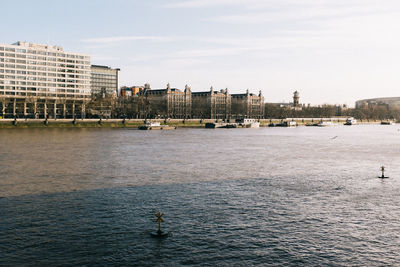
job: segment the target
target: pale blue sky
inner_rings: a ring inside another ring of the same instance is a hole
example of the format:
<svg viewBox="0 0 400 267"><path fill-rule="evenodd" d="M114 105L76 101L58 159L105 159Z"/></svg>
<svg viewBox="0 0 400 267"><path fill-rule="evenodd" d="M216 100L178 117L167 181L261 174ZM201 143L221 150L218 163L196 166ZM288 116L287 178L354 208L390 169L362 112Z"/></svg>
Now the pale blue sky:
<svg viewBox="0 0 400 267"><path fill-rule="evenodd" d="M164 88L169 81L173 87L182 88L188 83L194 91L208 90L211 85L216 89L228 87L232 93L243 92L247 89L255 93L261 89L267 102L290 101L294 90L300 91L301 102L316 104L328 103L353 105L356 99L386 96L400 96L400 2L393 0L228 0L141 0L71 0L67 1L27 0L12 1L0 0L2 14L0 18L1 44L22 41L60 45L67 51L86 53L92 55L92 64L100 64L121 68L120 85L142 85L148 81L153 88Z"/></svg>

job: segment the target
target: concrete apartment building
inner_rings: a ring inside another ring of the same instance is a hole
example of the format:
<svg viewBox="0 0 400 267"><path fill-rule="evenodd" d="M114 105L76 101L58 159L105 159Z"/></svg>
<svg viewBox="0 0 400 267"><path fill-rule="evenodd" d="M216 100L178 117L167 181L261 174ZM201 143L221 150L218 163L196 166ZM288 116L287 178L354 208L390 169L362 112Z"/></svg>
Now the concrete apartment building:
<svg viewBox="0 0 400 267"><path fill-rule="evenodd" d="M118 88L118 76L120 69L116 68L116 69L106 66L96 65L91 65L91 84L92 94L95 96L99 95L110 96L114 95L117 96L119 95Z"/></svg>
<svg viewBox="0 0 400 267"><path fill-rule="evenodd" d="M90 74L90 56L76 53L65 52L62 47L29 43L25 42L18 42L11 45L6 45L0 44L0 117L52 118L60 118L85 117L85 106L90 99L91 95Z"/></svg>
<svg viewBox="0 0 400 267"><path fill-rule="evenodd" d="M230 118L231 114L231 96L228 92L228 89L218 91L214 91L212 86L209 91L201 92L192 92L192 118L217 119L221 119Z"/></svg>

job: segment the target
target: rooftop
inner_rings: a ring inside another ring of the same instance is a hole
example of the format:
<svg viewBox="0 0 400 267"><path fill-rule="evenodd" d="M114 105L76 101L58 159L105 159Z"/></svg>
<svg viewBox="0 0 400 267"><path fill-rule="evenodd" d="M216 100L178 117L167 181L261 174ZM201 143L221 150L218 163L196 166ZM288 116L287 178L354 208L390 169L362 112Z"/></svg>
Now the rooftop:
<svg viewBox="0 0 400 267"><path fill-rule="evenodd" d="M37 44L26 42L16 41L18 42L11 44L13 45L25 47L30 48L43 49L50 50L63 51L63 49L62 47L53 45Z"/></svg>

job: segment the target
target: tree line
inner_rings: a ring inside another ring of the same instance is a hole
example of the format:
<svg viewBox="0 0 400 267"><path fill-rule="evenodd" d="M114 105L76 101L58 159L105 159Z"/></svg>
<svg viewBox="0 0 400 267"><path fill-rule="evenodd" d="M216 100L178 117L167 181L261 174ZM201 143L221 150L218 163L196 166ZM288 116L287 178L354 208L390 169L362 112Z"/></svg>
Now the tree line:
<svg viewBox="0 0 400 267"><path fill-rule="evenodd" d="M385 104L371 106L367 107L357 108L348 108L345 106L332 105L312 106L303 107L300 109L294 109L290 107L282 107L272 104L265 104L265 118L270 119L299 118L326 118L338 116L342 116L353 117L360 120L384 120L391 119L400 120L400 109L398 108L391 107Z"/></svg>

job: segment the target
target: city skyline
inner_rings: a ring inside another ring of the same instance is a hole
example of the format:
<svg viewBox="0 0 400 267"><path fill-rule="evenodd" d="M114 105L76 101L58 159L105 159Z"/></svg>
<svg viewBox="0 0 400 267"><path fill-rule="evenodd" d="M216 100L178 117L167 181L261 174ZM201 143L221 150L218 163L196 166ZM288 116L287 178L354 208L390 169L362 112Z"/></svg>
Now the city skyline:
<svg viewBox="0 0 400 267"><path fill-rule="evenodd" d="M148 81L154 88L164 88L168 82L174 87L181 88L188 83L194 91L204 91L212 86L216 89L227 88L234 94L248 89L255 94L262 89L266 102L289 102L294 90L300 91L301 102L315 105L324 103L353 105L356 100L369 98L398 96L397 90L400 80L396 75L399 68L400 55L397 51L400 40L395 34L399 24L400 4L394 1L343 1L269 1L250 0L156 1L107 1L85 2L71 1L66 5L60 1L44 1L22 1L17 4L11 1L2 1L5 10L19 10L19 20L13 19L13 12L7 12L0 19L3 25L13 25L2 29L2 43L9 44L20 41L62 46L67 50L91 55L91 63L120 68L120 86L142 85Z"/></svg>

